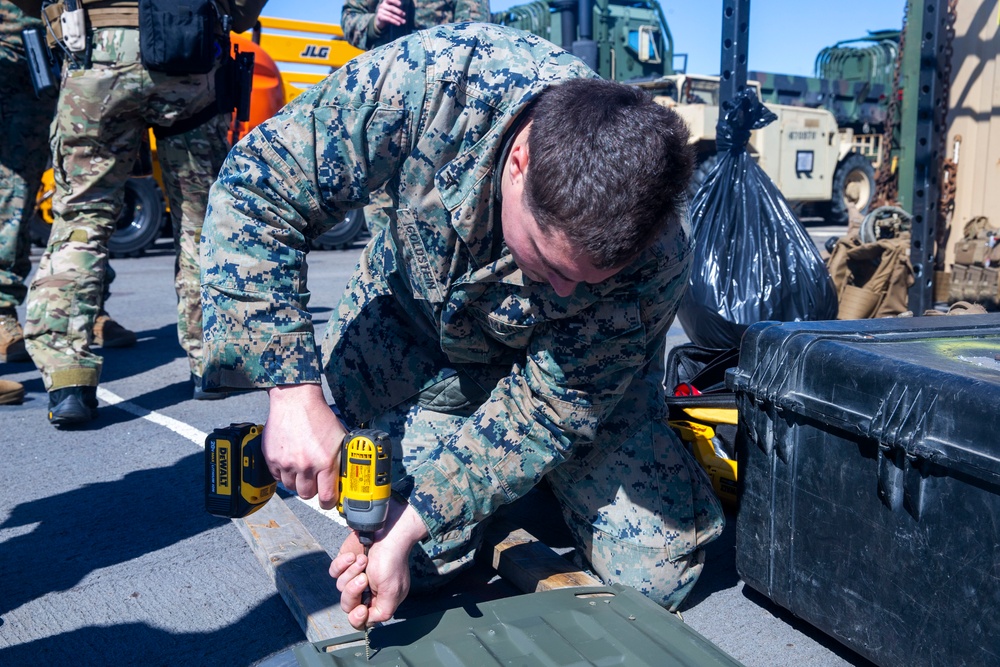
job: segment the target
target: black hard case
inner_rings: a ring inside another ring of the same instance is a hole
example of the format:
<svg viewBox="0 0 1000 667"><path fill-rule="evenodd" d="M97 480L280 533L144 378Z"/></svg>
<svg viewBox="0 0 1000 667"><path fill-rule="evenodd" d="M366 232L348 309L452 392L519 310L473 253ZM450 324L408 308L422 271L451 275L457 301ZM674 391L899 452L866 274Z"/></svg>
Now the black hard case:
<svg viewBox="0 0 1000 667"><path fill-rule="evenodd" d="M735 392L740 416L740 509L737 521L737 569L747 584L881 666L1000 665L1000 315L967 315L840 322L757 324L743 338L738 368L731 370L726 381Z"/></svg>

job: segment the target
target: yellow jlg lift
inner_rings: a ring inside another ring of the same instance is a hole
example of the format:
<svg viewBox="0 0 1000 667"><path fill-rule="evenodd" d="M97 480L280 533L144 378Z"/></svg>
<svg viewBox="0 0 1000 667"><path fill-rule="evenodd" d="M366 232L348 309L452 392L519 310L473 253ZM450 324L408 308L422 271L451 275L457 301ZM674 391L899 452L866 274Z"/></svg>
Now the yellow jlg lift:
<svg viewBox="0 0 1000 667"><path fill-rule="evenodd" d="M266 17L261 17L254 30L231 37L234 48L255 54L250 120L233 126L233 137L237 140L258 124L271 117L286 103L361 52L345 40L340 26L326 23ZM123 207L108 245L111 257L139 256L161 237L169 208L165 195L156 154L155 138L149 132L149 149L137 160L134 174L126 185ZM45 247L52 221L51 199L55 188L53 174L50 168L44 174L37 198L36 213L32 225L32 238L36 245ZM327 249L349 245L364 229L364 220L360 210L316 241L318 247Z"/></svg>

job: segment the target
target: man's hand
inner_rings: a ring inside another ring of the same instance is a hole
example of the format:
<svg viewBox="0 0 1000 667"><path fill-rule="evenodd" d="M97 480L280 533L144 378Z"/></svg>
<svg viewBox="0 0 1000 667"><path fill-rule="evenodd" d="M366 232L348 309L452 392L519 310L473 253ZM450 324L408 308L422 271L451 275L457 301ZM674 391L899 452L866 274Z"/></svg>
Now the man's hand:
<svg viewBox="0 0 1000 667"><path fill-rule="evenodd" d="M318 495L320 507L331 510L336 504L339 475L339 457L346 430L327 404L321 386L317 384L275 386L268 390L270 409L263 433L262 450L271 473L287 489L306 499Z"/></svg>
<svg viewBox="0 0 1000 667"><path fill-rule="evenodd" d="M353 627L360 630L371 624L388 621L408 594L410 585L409 566L409 554L413 547L428 534L425 526L417 513L410 506L391 499L386 527L375 535L376 541L370 548L368 556L364 556L364 549L353 532L345 541L330 568L330 575L337 579L337 587L341 594L341 605ZM363 592L370 586L371 590L370 607L362 604Z"/></svg>
<svg viewBox="0 0 1000 667"><path fill-rule="evenodd" d="M374 20L376 30L380 32L385 29L387 25L403 26L406 22L406 14L402 6L402 0L381 0L377 6Z"/></svg>

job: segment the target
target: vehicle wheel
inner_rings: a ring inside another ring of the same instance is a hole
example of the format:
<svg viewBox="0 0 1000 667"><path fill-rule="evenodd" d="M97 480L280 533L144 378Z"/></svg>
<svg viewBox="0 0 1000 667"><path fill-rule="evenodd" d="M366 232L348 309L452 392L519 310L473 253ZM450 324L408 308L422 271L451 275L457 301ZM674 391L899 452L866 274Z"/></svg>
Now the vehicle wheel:
<svg viewBox="0 0 1000 667"><path fill-rule="evenodd" d="M363 209L354 209L347 214L343 221L311 242L313 248L327 250L348 248L365 228L365 221Z"/></svg>
<svg viewBox="0 0 1000 667"><path fill-rule="evenodd" d="M131 178L126 182L123 206L116 223L116 228L108 242L108 249L110 257L138 257L158 240L165 216L164 198L154 178L146 178Z"/></svg>
<svg viewBox="0 0 1000 667"><path fill-rule="evenodd" d="M709 176L719 162L719 156L714 152L709 154L700 154L697 159L697 165L693 173L688 189L688 196L689 200L693 200L695 195L708 179Z"/></svg>
<svg viewBox="0 0 1000 667"><path fill-rule="evenodd" d="M874 170L869 160L857 153L851 153L838 165L834 173L831 199L823 209L827 224L848 225L850 208L855 207L862 213L867 213L875 194L876 184Z"/></svg>

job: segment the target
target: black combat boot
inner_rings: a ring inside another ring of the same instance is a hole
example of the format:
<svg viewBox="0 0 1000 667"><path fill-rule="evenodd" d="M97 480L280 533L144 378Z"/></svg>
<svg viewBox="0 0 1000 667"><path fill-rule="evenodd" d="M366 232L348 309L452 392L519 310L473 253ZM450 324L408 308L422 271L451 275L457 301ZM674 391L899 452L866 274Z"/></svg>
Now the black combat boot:
<svg viewBox="0 0 1000 667"><path fill-rule="evenodd" d="M70 427L84 424L96 418L98 403L96 395L96 386L74 386L49 391L49 403L48 418L51 423L58 428Z"/></svg>

